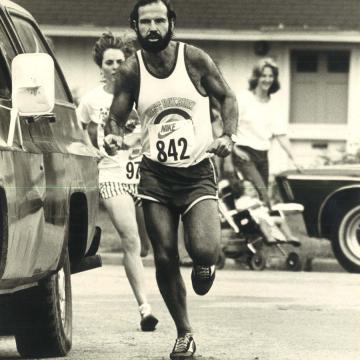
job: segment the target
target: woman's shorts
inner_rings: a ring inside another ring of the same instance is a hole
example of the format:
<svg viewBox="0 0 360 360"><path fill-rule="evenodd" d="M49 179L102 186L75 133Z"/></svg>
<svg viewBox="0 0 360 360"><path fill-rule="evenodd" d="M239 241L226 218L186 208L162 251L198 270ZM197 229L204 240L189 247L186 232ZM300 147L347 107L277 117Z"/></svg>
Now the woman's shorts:
<svg viewBox="0 0 360 360"><path fill-rule="evenodd" d="M218 199L217 176L214 165L211 159L207 158L195 165L185 168L179 168L166 166L153 161L144 156L140 165L140 182L138 186L138 196L143 200L158 202L176 209L180 214L185 215L197 202L207 199Z"/></svg>
<svg viewBox="0 0 360 360"><path fill-rule="evenodd" d="M130 184L115 182L100 182L99 185L100 197L103 199L107 199L120 195L130 194L135 200L137 197L137 184Z"/></svg>

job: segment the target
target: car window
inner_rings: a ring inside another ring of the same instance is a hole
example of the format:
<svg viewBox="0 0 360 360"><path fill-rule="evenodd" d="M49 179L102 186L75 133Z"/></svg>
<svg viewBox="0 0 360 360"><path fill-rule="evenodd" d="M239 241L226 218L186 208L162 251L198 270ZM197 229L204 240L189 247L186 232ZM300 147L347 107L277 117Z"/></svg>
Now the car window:
<svg viewBox="0 0 360 360"><path fill-rule="evenodd" d="M6 60L1 49L0 56L0 98L10 99L11 95L11 83L10 78L9 69L6 64Z"/></svg>
<svg viewBox="0 0 360 360"><path fill-rule="evenodd" d="M17 31L21 42L26 52L31 53L49 53L44 43L44 41L39 35L36 28L28 21L22 18L13 15L12 19L15 27ZM55 96L57 100L68 102L71 101L68 96L63 83L57 69L55 68Z"/></svg>
<svg viewBox="0 0 360 360"><path fill-rule="evenodd" d="M11 62L15 55L15 52L8 37L4 28L2 24L0 24L0 98L10 99L11 95L11 81L10 70L9 72Z"/></svg>

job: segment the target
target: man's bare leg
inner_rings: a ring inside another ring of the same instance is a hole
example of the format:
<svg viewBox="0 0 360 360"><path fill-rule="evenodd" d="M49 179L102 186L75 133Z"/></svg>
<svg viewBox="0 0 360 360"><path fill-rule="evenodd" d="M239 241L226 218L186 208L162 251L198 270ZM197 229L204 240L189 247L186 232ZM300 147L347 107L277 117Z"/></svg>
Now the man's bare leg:
<svg viewBox="0 0 360 360"><path fill-rule="evenodd" d="M171 315L175 323L179 338L192 331L188 317L186 301L186 288L180 272L178 247L177 238L177 232L179 216L163 205L155 202L143 201L143 206L146 226L148 234L152 243L156 270L156 278L160 292Z"/></svg>
<svg viewBox="0 0 360 360"><path fill-rule="evenodd" d="M194 264L192 275L191 277L194 291L199 295L205 295L210 289L215 278L215 265L219 256L221 232L217 201L213 199L207 199L201 201L193 206L183 218L186 248Z"/></svg>

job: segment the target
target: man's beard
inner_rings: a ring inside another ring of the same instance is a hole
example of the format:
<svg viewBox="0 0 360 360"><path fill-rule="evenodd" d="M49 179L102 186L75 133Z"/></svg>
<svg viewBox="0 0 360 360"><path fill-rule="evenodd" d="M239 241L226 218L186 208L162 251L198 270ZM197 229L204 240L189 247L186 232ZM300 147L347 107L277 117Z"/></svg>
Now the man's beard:
<svg viewBox="0 0 360 360"><path fill-rule="evenodd" d="M142 37L140 33L137 30L137 37L139 42L141 46L144 50L152 53L156 53L160 52L166 48L171 40L173 35L173 33L169 25L169 28L163 39L158 33L153 32L151 33L146 37ZM155 42L153 42L148 39L155 38L158 40Z"/></svg>

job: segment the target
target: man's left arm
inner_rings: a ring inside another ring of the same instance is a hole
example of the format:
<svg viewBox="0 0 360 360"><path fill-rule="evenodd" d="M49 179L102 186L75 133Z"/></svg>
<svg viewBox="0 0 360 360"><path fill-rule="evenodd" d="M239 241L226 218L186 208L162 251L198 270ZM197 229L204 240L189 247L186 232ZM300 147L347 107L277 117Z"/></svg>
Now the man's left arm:
<svg viewBox="0 0 360 360"><path fill-rule="evenodd" d="M223 134L212 143L208 151L216 154L216 155L224 157L230 154L233 146L232 136L236 131L238 119L238 108L235 94L233 92L223 77L219 69L210 57L204 52L199 52L201 67L202 74L201 75L201 84L208 96L216 99L220 105L220 111L223 124Z"/></svg>

